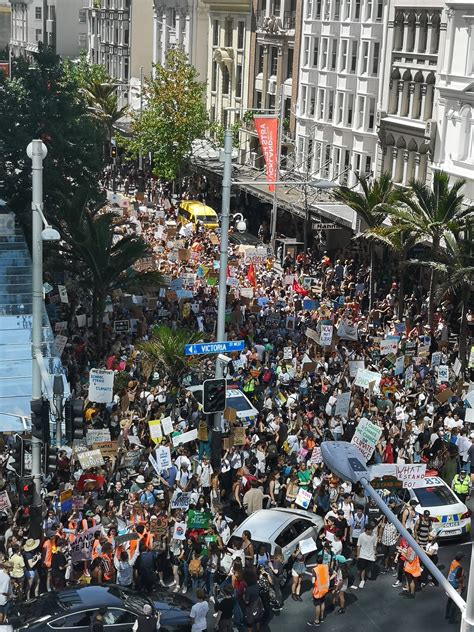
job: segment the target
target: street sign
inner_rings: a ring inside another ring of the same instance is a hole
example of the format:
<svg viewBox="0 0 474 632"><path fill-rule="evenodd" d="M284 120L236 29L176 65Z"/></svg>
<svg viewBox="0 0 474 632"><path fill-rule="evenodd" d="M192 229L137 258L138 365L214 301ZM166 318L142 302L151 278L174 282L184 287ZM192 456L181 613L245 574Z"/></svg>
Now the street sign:
<svg viewBox="0 0 474 632"><path fill-rule="evenodd" d="M338 225L332 222L327 223L319 222L313 222L312 226L314 230L332 230L337 229L340 227Z"/></svg>
<svg viewBox="0 0 474 632"><path fill-rule="evenodd" d="M206 343L199 343L187 345L185 347L185 356L194 355L199 355L216 354L220 353L240 351L244 349L244 340L238 341L229 341Z"/></svg>

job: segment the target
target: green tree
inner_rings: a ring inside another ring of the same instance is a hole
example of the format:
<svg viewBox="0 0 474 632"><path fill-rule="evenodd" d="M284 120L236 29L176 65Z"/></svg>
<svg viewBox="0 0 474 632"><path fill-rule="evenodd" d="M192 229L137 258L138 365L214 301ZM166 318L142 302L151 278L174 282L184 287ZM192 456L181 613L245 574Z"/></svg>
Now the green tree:
<svg viewBox="0 0 474 632"><path fill-rule="evenodd" d="M205 84L199 81L196 69L188 63L187 55L179 47L168 50L165 66L155 65L153 78L146 80L143 98L145 107L141 115L138 113L133 115L133 136L126 146L131 157L136 158L139 154L146 155L151 152L154 175L169 180L176 177L184 161L190 154L193 141L204 136L208 127L208 119L204 101Z"/></svg>
<svg viewBox="0 0 474 632"><path fill-rule="evenodd" d="M384 220L392 211L398 203L400 193L394 186L391 176L387 173L383 173L380 177L369 182L365 176L357 176L361 191L342 186L334 190L333 196L336 200L349 206L367 226L367 231L381 227ZM374 253L373 240L369 238L370 271L369 290L369 310L372 306L373 294Z"/></svg>
<svg viewBox="0 0 474 632"><path fill-rule="evenodd" d="M457 234L467 220L474 217L474 207L465 205L463 196L460 192L465 183L465 179L459 179L450 187L449 182L449 175L444 172L434 172L432 188L421 181L414 181L410 183L411 190L400 193L400 201L403 206L393 209L391 214L399 231L408 233L412 235L416 243L422 243L430 248L434 260L439 252L443 235L447 231ZM428 319L431 330L433 330L434 318L434 303L438 271L435 265L431 270L429 294Z"/></svg>
<svg viewBox="0 0 474 632"><path fill-rule="evenodd" d="M3 197L24 224L29 225L31 197L31 162L26 155L26 148L32 139L41 138L49 150L44 165L44 183L45 213L50 219L61 212L61 193L69 193L84 184L94 186L103 168L102 151L104 133L91 117L84 100L78 95L77 84L67 73L60 58L47 49L40 49L39 53L34 53L32 65L24 59L13 60L13 71L11 79L0 78L0 117L2 121L0 128L0 176L4 183Z"/></svg>

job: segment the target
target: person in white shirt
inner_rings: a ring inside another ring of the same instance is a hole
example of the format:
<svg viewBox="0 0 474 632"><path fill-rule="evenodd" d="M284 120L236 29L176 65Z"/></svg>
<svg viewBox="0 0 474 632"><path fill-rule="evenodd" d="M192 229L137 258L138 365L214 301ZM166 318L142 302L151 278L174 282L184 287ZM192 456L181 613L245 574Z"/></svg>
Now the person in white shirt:
<svg viewBox="0 0 474 632"><path fill-rule="evenodd" d="M209 461L209 457L205 455L203 459L202 465L198 465L196 472L202 488L203 493L208 501L209 498L211 483L211 477L213 473L213 469Z"/></svg>
<svg viewBox="0 0 474 632"><path fill-rule="evenodd" d="M376 558L377 538L377 534L374 533L372 525L367 525L364 532L359 536L357 544L357 565L359 573L360 582L358 587L363 588L365 584L366 578L370 573ZM357 589L357 586L353 585L351 589Z"/></svg>
<svg viewBox="0 0 474 632"><path fill-rule="evenodd" d="M192 623L191 632L202 632L207 629L207 615L209 610L209 606L205 598L205 592L200 587L196 591L197 603L194 604L191 609L190 616Z"/></svg>
<svg viewBox="0 0 474 632"><path fill-rule="evenodd" d="M8 608L9 602L12 596L12 589L11 580L9 575L6 571L5 567L5 563L3 560L0 564L0 624L3 623L8 613Z"/></svg>

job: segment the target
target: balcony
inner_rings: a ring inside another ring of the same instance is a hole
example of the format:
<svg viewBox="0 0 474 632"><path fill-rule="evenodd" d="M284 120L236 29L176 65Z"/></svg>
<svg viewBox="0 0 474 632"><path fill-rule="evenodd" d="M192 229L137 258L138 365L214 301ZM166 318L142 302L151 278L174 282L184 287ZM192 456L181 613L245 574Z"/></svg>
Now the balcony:
<svg viewBox="0 0 474 632"><path fill-rule="evenodd" d="M266 15L266 11L256 11L257 31L259 31L271 35L277 35L286 33L286 31L290 31L295 29L296 21L296 11L285 11L282 17L273 15L273 16Z"/></svg>

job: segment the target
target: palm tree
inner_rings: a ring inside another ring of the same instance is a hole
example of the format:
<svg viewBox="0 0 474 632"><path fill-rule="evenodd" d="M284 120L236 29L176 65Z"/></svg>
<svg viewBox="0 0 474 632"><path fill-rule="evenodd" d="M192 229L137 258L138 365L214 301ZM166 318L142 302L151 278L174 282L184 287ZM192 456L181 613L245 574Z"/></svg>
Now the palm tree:
<svg viewBox="0 0 474 632"><path fill-rule="evenodd" d="M474 252L473 248L474 226L473 221L468 221L461 230L456 231L446 230L442 237L442 246L434 254L436 261L422 261L417 263L431 268L432 272L435 271L440 281L435 290L435 299L440 302L447 294L459 300L460 314L459 355L463 372L467 362L467 346L469 331L469 323L467 319L467 312L469 308L472 293L474 289Z"/></svg>
<svg viewBox="0 0 474 632"><path fill-rule="evenodd" d="M391 175L387 173L383 173L380 177L369 182L366 177L357 175L357 179L362 191L357 191L351 188L341 186L334 191L333 195L336 200L350 207L367 226L368 230L380 227L385 219L391 212L393 208L397 205L400 193L394 186ZM369 310L371 309L373 297L373 277L374 255L373 245L369 240L370 269L369 290Z"/></svg>
<svg viewBox="0 0 474 632"><path fill-rule="evenodd" d="M128 106L118 108L118 101L117 92L121 84L111 79L108 81L102 81L100 77L90 76L81 90L90 111L106 131L109 145L111 141L115 125L128 112Z"/></svg>
<svg viewBox="0 0 474 632"><path fill-rule="evenodd" d="M403 206L395 208L391 214L396 224L398 231L407 232L412 235L416 243L429 244L431 251L436 257L439 252L442 238L446 230L456 234L467 219L474 217L474 206L467 207L464 203L464 197L460 192L466 181L462 179L457 180L450 188L448 174L442 171L434 172L433 183L431 188L421 181L414 181L410 183L411 190L400 194L400 201ZM429 294L428 319L431 330L433 330L434 316L434 301L438 270L435 265L431 270Z"/></svg>
<svg viewBox="0 0 474 632"><path fill-rule="evenodd" d="M156 366L164 373L168 376L171 382L175 396L181 384L183 379L189 371L191 367L199 362L199 356L185 356L185 345L196 343L204 338L202 332L194 332L187 329L181 328L174 330L165 325L158 325L153 330L150 339L138 345L139 350L143 353L144 358Z"/></svg>

